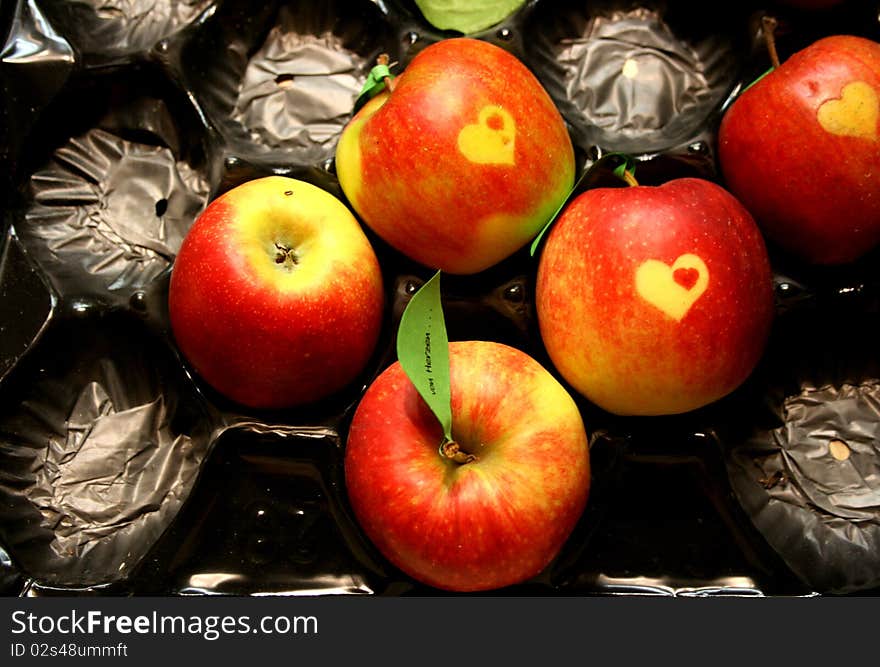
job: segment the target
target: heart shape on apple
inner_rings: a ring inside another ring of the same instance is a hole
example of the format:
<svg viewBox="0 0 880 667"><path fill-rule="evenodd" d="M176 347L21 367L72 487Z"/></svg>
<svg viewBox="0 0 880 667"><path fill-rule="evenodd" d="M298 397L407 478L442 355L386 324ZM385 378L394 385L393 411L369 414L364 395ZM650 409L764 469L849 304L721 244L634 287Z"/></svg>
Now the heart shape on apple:
<svg viewBox="0 0 880 667"><path fill-rule="evenodd" d="M459 341L448 344L453 436L463 455L461 462L440 454L444 430L397 361L369 386L355 412L347 440L344 467L348 497L360 526L379 551L394 565L417 580L434 587L457 591L491 590L519 583L540 573L558 554L580 517L587 501L590 483L590 463L587 437L578 407L563 386L533 358L517 349L495 342Z"/></svg>
<svg viewBox="0 0 880 667"><path fill-rule="evenodd" d="M677 268L672 273L674 282L689 291L693 289L702 276L699 270L694 268Z"/></svg>
<svg viewBox="0 0 880 667"><path fill-rule="evenodd" d="M476 164L515 164L515 142L516 130L514 121L510 114L501 106L487 106L480 109L478 122L464 127L459 133L457 142L459 149L468 160Z"/></svg>
<svg viewBox="0 0 880 667"><path fill-rule="evenodd" d="M210 386L231 400L255 408L283 408L314 402L336 392L355 379L368 362L380 333L384 304L384 288L377 257L357 220L338 198L312 184L286 177L270 176L243 183L212 201L190 228L174 263L169 286L169 317L174 338L184 357Z"/></svg>
<svg viewBox="0 0 880 667"><path fill-rule="evenodd" d="M862 81L856 81L845 85L842 90L840 98L828 100L820 105L817 111L817 119L819 123L827 132L840 136L848 136L866 139L870 141L876 141L878 137L878 118L880 118L880 103L876 89Z"/></svg>
<svg viewBox="0 0 880 667"><path fill-rule="evenodd" d="M657 260L650 259L640 266L636 273L636 292L649 303L676 320L681 320L705 291L709 282L708 269L702 259L695 255L688 253L677 258L671 266Z"/></svg>
<svg viewBox="0 0 880 667"><path fill-rule="evenodd" d="M384 90L364 104L344 129L336 149L336 170L345 196L365 224L397 251L422 265L460 275L481 272L510 256L534 237L564 202L574 182L574 151L565 122L552 100L530 70L510 52L482 40L464 37L441 40L420 51L394 81L393 91Z"/></svg>

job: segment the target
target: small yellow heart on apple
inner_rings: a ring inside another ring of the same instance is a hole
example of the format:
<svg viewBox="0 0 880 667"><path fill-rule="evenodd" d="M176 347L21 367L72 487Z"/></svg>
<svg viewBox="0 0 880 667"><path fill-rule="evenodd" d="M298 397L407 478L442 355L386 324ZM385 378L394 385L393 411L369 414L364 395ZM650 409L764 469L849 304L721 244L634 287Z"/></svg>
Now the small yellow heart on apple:
<svg viewBox="0 0 880 667"><path fill-rule="evenodd" d="M649 259L638 267L636 274L636 292L650 304L677 321L681 321L709 286L709 271L704 261L697 255L689 253L679 256L670 266L659 260Z"/></svg>
<svg viewBox="0 0 880 667"><path fill-rule="evenodd" d="M515 165L515 139L516 129L515 122L511 114L501 106L495 105L486 105L479 111L477 123L467 125L460 131L457 141L460 152L470 161L477 164L500 165Z"/></svg>
<svg viewBox="0 0 880 667"><path fill-rule="evenodd" d="M868 83L861 81L855 81L843 87L840 98L828 100L821 105L817 112L817 119L820 125L828 132L835 135L862 138L874 141L878 139L877 126L880 115L880 102L877 91Z"/></svg>

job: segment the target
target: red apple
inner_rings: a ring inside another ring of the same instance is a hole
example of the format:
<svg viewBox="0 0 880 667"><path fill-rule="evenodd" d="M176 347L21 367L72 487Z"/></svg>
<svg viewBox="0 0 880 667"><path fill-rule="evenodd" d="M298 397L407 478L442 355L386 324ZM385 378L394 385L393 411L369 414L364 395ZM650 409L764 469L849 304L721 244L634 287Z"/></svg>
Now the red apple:
<svg viewBox="0 0 880 667"><path fill-rule="evenodd" d="M384 296L379 265L374 251L352 213L337 198L313 185L290 178L274 176L248 181L213 200L191 227L174 262L169 289L169 318L177 346L199 375L218 392L239 403L256 408L282 408L316 401L346 386L364 368L374 348L381 326Z"/></svg>
<svg viewBox="0 0 880 667"><path fill-rule="evenodd" d="M554 377L530 356L513 348L494 342L466 341L449 343L453 438L474 459L461 464L439 453L444 432L398 363L393 364L372 383L360 402L351 425L345 456L345 481L352 508L367 536L394 565L423 583L446 590L471 591L495 589L523 581L541 572L559 552L586 506L590 480L588 442L581 416L572 398Z"/></svg>
<svg viewBox="0 0 880 667"><path fill-rule="evenodd" d="M564 211L550 231L538 264L536 306L540 331L549 356L563 377L579 392L608 412L625 415L654 415L683 413L706 405L732 392L749 376L763 352L773 316L772 276L763 238L748 211L722 187L703 179L681 178L655 187L597 188L580 195Z"/></svg>
<svg viewBox="0 0 880 667"><path fill-rule="evenodd" d="M748 208L769 239L808 262L818 264L840 264L856 260L880 243L880 44L857 36L833 36L821 39L797 53L738 97L722 117L718 145L719 159L726 186Z"/></svg>
<svg viewBox="0 0 880 667"><path fill-rule="evenodd" d="M435 43L418 54L396 80L392 93L385 91L368 102L343 130L336 152L337 173L345 195L366 224L395 249L419 263L451 273L464 274L477 273L508 257L534 237L561 205L574 182L573 147L563 119L540 83L517 58L499 47L473 38L454 38Z"/></svg>

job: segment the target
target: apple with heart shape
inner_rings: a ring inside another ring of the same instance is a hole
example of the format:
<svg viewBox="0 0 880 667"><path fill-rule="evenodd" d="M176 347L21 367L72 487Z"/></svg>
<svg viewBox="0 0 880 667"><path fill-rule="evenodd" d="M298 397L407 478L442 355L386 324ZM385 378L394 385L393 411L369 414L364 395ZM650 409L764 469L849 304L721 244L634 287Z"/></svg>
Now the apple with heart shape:
<svg viewBox="0 0 880 667"><path fill-rule="evenodd" d="M245 182L214 199L192 225L173 264L168 299L171 330L181 352L207 384L234 401L253 408L285 408L317 401L346 386L365 368L380 334L384 304L384 288L378 260L358 221L339 198L307 182L280 176L270 176Z"/></svg>
<svg viewBox="0 0 880 667"><path fill-rule="evenodd" d="M590 487L590 462L587 436L578 407L564 387L532 357L519 350L499 343L482 341L457 341L449 343L452 435L460 450L456 459L442 453L443 429L397 361L385 370L368 388L355 412L347 440L344 465L346 489L354 514L367 536L389 561L421 583L451 591L483 591L520 583L540 573L558 554L585 509Z"/></svg>
<svg viewBox="0 0 880 667"><path fill-rule="evenodd" d="M507 258L534 237L561 205L573 185L575 165L571 139L559 111L534 75L510 52L482 40L463 37L442 40L425 48L412 60L393 85L368 101L344 128L336 149L336 169L343 192L361 219L389 245L416 262L454 274L475 274Z"/></svg>
<svg viewBox="0 0 880 667"><path fill-rule="evenodd" d="M700 408L729 394L746 380L763 354L773 317L774 303L771 269L763 238L748 211L728 191L705 179L681 178L657 186L603 187L586 191L568 205L551 228L540 257L536 282L536 309L541 337L556 369L577 391L606 411L621 415L673 415Z"/></svg>
<svg viewBox="0 0 880 667"><path fill-rule="evenodd" d="M880 243L880 43L850 35L835 35L820 39L796 53L740 95L723 115L718 134L718 154L725 185L750 211L768 238L808 264L837 265L857 260Z"/></svg>

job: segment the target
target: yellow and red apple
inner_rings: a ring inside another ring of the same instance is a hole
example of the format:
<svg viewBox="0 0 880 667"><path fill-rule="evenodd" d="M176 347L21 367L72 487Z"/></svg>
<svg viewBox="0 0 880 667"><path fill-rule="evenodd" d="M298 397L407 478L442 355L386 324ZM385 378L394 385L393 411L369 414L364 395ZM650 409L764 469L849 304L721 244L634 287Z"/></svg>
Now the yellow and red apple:
<svg viewBox="0 0 880 667"><path fill-rule="evenodd" d="M745 381L762 355L772 322L774 303L770 265L762 236L748 211L722 187L702 179L682 178L656 186L611 187L588 190L570 203L551 229L539 261L536 289L536 307L540 332L550 358L563 377L579 392L606 411L623 415L657 415L683 413L706 405L727 395Z"/></svg>
<svg viewBox="0 0 880 667"><path fill-rule="evenodd" d="M389 367L369 386L355 412L346 444L345 481L351 506L366 535L389 561L418 581L438 588L460 591L490 590L519 583L540 573L558 554L577 522L587 502L590 483L590 463L587 437L579 410L565 388L533 358L522 351L495 342L463 341L449 343L452 433L464 456L461 462L440 453L444 430L398 362Z"/></svg>
<svg viewBox="0 0 880 667"><path fill-rule="evenodd" d="M189 230L174 263L169 288L169 317L176 344L200 377L221 394L237 402L254 408L283 408L317 401L346 386L366 367L380 333L384 300L383 282L377 258L360 225L348 208L333 195L311 184L287 177L271 176L243 183L212 201Z"/></svg>
<svg viewBox="0 0 880 667"><path fill-rule="evenodd" d="M336 149L336 171L344 193L362 220L393 248L423 265L458 274L472 274L488 268L517 251L536 235L564 201L575 179L573 149L566 125L548 94L526 66L510 53L485 41L469 38L442 39L419 53L396 80L392 91L385 90L365 104L345 128Z"/></svg>
<svg viewBox="0 0 880 667"><path fill-rule="evenodd" d="M862 37L835 35L820 39L791 57L744 92L725 112L719 129L718 150L720 164L726 187L748 208L769 239L808 262L818 264L840 264L855 261L880 243L880 44Z"/></svg>

